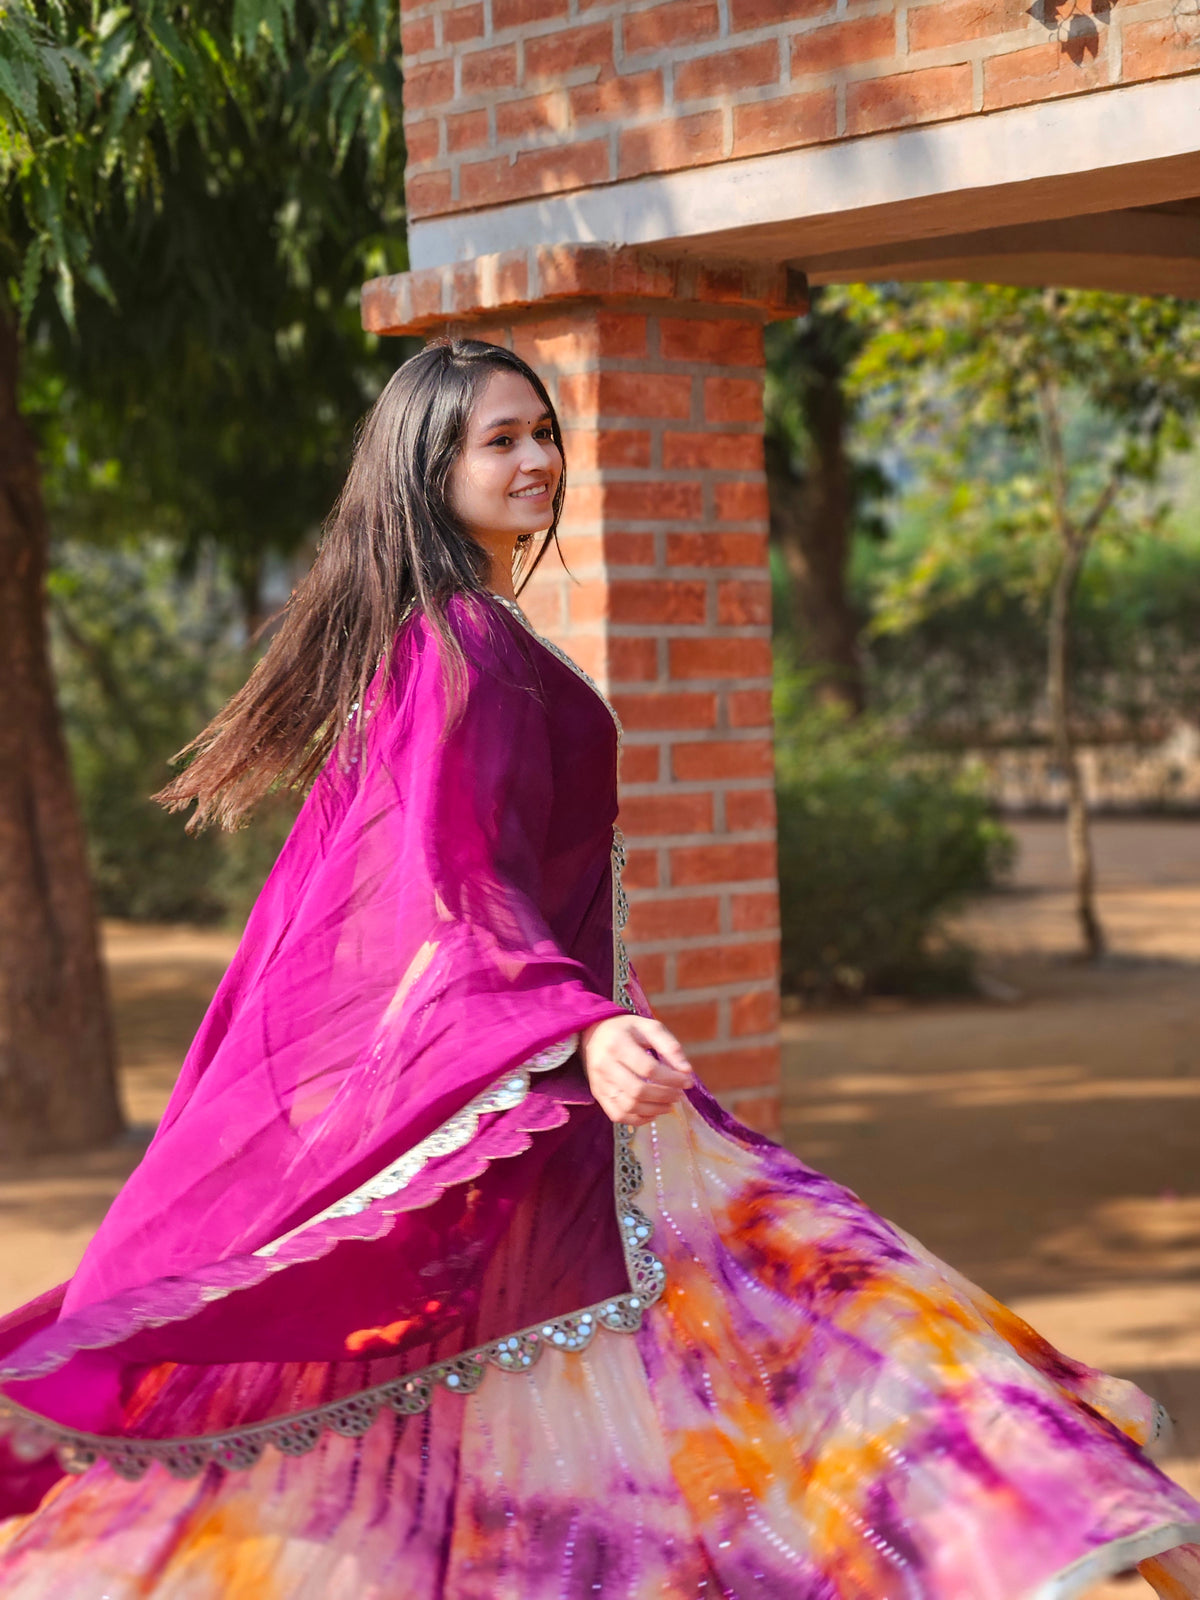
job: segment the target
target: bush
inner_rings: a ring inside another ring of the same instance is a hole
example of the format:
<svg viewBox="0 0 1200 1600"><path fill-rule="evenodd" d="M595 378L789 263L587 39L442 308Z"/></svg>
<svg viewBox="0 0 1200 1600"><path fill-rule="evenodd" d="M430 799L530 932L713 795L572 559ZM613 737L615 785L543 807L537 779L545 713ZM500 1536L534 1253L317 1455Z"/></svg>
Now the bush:
<svg viewBox="0 0 1200 1600"><path fill-rule="evenodd" d="M49 585L52 647L61 709L88 842L94 888L101 914L138 920L208 923L244 918L279 849L298 803L283 795L242 833L188 835L183 815L168 814L148 797L171 776L170 757L200 729L247 670L231 590L212 570L190 578L179 576L171 548L148 540L137 546L108 549L70 540L58 543Z"/></svg>
<svg viewBox="0 0 1200 1600"><path fill-rule="evenodd" d="M932 992L971 987L972 953L946 940L942 919L970 896L992 886L1011 862L1012 839L992 815L985 795L971 776L945 760L915 756L879 723L867 717L853 721L812 704L803 677L783 672L776 687L777 763L783 978L785 993L827 997L874 992Z"/></svg>

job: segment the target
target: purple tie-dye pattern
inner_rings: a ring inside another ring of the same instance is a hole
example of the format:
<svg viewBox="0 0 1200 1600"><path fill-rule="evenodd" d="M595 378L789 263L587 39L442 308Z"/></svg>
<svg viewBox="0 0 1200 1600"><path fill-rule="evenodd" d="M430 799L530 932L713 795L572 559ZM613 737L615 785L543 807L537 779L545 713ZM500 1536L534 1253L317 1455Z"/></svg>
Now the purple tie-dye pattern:
<svg viewBox="0 0 1200 1600"><path fill-rule="evenodd" d="M158 1464L133 1483L102 1463L50 1487L39 1508L0 1527L0 1593L10 1600L595 1600L1067 1600L1136 1560L1163 1600L1200 1600L1200 1508L1144 1456L1154 1406L1138 1390L1056 1353L1027 1326L837 1184L738 1124L700 1089L632 1141L645 1180L636 1200L666 1270L665 1289L633 1336L601 1331L578 1353L551 1348L525 1373L490 1371L472 1393L437 1389L420 1415L381 1414L359 1438L326 1434L312 1451L179 1481ZM368 1220L329 1259L346 1264L327 1278L313 1256L316 1288L347 1284L364 1347L356 1361L339 1345L341 1306L324 1307L309 1348L293 1311L315 1301L302 1272L290 1265L251 1324L252 1287L231 1294L213 1325L185 1313L147 1365L126 1367L122 1417L132 1433L200 1432L231 1419L287 1413L364 1389L391 1362L420 1361L440 1329L426 1317L401 1334L361 1325L388 1308L378 1282L421 1270L450 1271L451 1343L620 1288L611 1203L613 1141L575 1072L552 1076L533 1103L485 1120L466 1149L429 1163L408 1209ZM543 939L534 962L565 981L540 999L526 969L521 1004L545 1008L520 1026L522 1050L607 1009L592 984L613 933L592 890L573 908L574 956L565 962ZM452 1058L434 1056L410 1103L368 1073L367 1086L395 1124L428 1131L414 1107L446 1104ZM611 729L592 721L592 768L573 751L571 770L589 783L595 835L614 809ZM239 1249L310 1213L298 1194L279 1195L270 1226L244 1212L230 1242ZM54 1296L10 1320L11 1339L66 1340ZM114 1290L131 1263L101 1251L90 1270ZM217 1329L239 1359L194 1364ZM470 1035L472 1085L484 1077L487 1031ZM207 1051L235 1009L226 992L206 1027ZM213 1265L190 1239L179 1247L202 1279ZM338 1124L337 1160L368 1160ZM171 1240L141 1240L148 1262L170 1259ZM578 685L548 672L550 697L578 695ZM69 1303L95 1317L82 1279ZM560 927L571 876L556 877ZM588 869L611 906L610 886L593 859ZM167 1124L187 1127L186 1091ZM648 1010L634 976L627 987L636 1010ZM25 1488L47 1489L35 1465ZM566 724L582 727L576 699Z"/></svg>
<svg viewBox="0 0 1200 1600"><path fill-rule="evenodd" d="M159 1467L133 1485L101 1466L55 1488L35 1515L11 1521L0 1573L5 1600L251 1600L392 1600L702 1600L1064 1600L1105 1574L1200 1533L1200 1507L1159 1472L1133 1441L1147 1429L1150 1406L1137 1390L1060 1357L1009 1314L839 1188L751 1135L739 1135L701 1092L635 1139L648 1180L640 1198L667 1269L667 1290L634 1339L602 1336L582 1355L550 1350L528 1375L493 1374L474 1395L439 1394L424 1416L380 1419L362 1440L329 1439L295 1461L268 1456L245 1474L210 1468L200 1483L176 1483ZM1200 1595L1193 1550L1177 1549L1146 1564L1161 1595ZM485 1274L506 1277L514 1265L503 1253ZM1072 1579L1056 1577L1095 1555Z"/></svg>

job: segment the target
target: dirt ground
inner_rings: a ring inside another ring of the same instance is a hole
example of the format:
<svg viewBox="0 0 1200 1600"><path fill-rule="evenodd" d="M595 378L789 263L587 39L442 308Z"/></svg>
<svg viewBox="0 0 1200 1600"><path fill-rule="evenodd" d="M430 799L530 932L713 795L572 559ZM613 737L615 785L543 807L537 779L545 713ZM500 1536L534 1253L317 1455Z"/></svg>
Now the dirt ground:
<svg viewBox="0 0 1200 1600"><path fill-rule="evenodd" d="M960 927L982 953L988 999L948 1003L876 1003L857 1011L808 1013L785 1020L786 1139L804 1157L844 1182L1079 1358L1135 1379L1165 1402L1176 1418L1176 1445L1167 1468L1200 1494L1200 821L1103 821L1097 829L1102 909L1113 952L1099 969L1077 965L1060 823L1023 821L1013 887L970 908ZM69 1275L114 1192L135 1162L171 1087L174 1072L236 942L225 934L113 924L104 930L132 1133L120 1147L66 1162L48 1159L0 1169L0 1305L12 1305ZM1096 1595L1129 1600L1149 1590L1139 1583L1113 1583Z"/></svg>
<svg viewBox="0 0 1200 1600"><path fill-rule="evenodd" d="M1097 827L1101 911L1112 952L1098 969L1078 965L1061 825L1041 820L1018 825L1020 855L1011 890L977 904L960 921L961 930L983 955L982 972L993 999L966 1003L874 1003L862 1011L798 1015L785 1021L785 1139L803 1157L841 1180L971 1278L1008 1302L1053 1342L1091 1364L1133 1379L1168 1405L1177 1426L1167 1470L1200 1495L1200 821L1107 821ZM1150 1590L1138 1580L1098 1589L1097 1600L1130 1600Z"/></svg>

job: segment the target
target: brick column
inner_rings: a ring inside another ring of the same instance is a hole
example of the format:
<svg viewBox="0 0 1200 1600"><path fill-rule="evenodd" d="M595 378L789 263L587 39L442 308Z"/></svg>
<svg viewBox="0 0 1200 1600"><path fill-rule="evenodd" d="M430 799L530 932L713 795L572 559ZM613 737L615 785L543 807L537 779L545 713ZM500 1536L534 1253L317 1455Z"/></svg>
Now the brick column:
<svg viewBox="0 0 1200 1600"><path fill-rule="evenodd" d="M378 332L453 331L505 344L525 357L547 380L566 430L569 489L561 542L569 573L550 552L522 601L532 620L599 680L622 717L621 825L627 841L630 955L658 1016L683 1039L704 1081L746 1122L769 1133L779 1128L778 914L770 695L771 663L766 490L762 456L762 324L767 317L802 310L802 287L780 271L649 258L642 253L588 248L525 254L375 282L364 294L364 322Z"/></svg>

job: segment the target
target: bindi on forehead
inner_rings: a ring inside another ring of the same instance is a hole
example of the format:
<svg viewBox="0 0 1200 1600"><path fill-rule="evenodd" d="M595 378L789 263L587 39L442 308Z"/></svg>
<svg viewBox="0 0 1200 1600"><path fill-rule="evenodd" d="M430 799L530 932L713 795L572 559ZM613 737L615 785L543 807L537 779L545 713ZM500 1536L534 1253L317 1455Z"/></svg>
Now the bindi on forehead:
<svg viewBox="0 0 1200 1600"><path fill-rule="evenodd" d="M515 416L511 416L489 419L480 424L481 430L486 432L498 428L505 427L509 428L522 425L532 428L552 420L549 412L543 412L539 415L525 420Z"/></svg>

